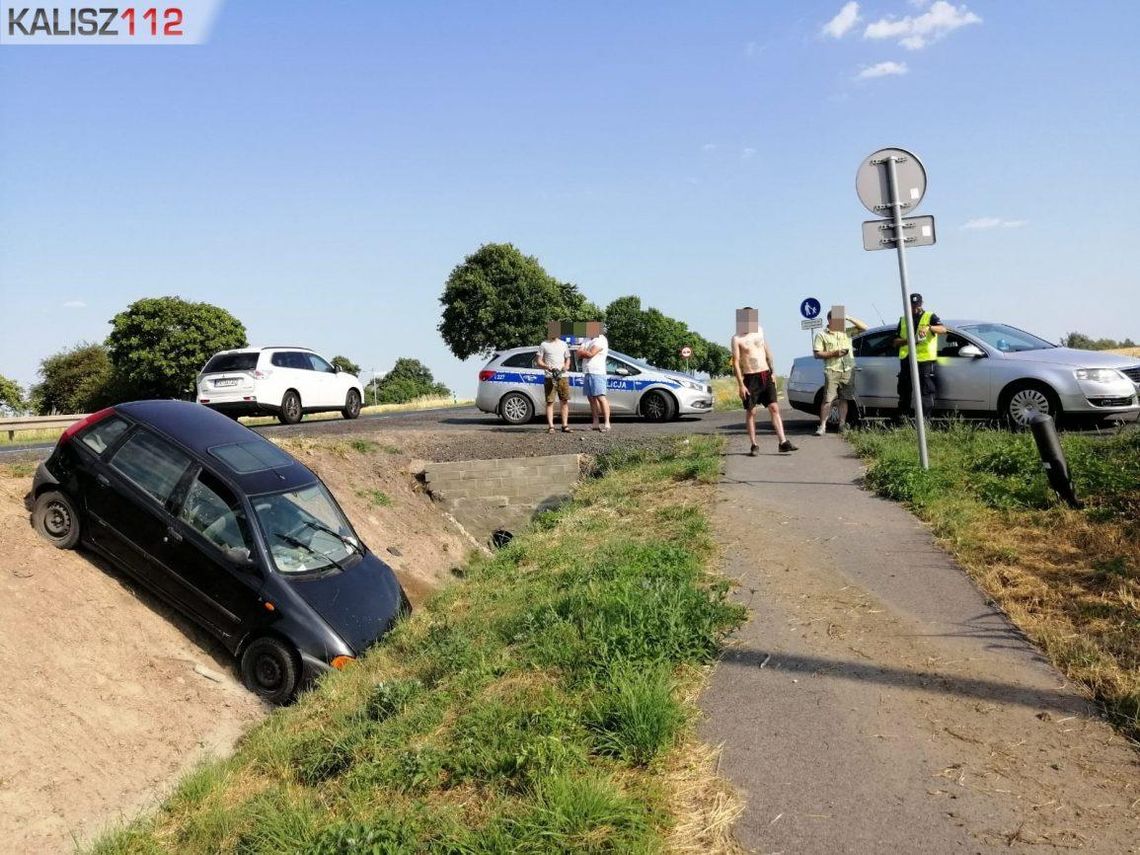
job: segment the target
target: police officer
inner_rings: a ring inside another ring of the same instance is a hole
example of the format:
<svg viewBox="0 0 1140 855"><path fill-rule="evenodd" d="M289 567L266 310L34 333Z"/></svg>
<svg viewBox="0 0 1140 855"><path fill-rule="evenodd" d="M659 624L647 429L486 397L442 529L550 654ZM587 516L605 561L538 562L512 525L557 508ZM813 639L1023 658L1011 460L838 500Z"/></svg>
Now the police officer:
<svg viewBox="0 0 1140 855"><path fill-rule="evenodd" d="M936 391L936 374L938 343L938 336L947 332L938 315L924 309L922 294L912 293L910 299L916 342L916 355L918 366L921 399L925 418L929 418L933 409ZM908 361L909 348L907 342L906 317L900 317L898 333L893 343L899 348L900 367L897 387L899 398L898 416L900 420L913 412L912 382Z"/></svg>

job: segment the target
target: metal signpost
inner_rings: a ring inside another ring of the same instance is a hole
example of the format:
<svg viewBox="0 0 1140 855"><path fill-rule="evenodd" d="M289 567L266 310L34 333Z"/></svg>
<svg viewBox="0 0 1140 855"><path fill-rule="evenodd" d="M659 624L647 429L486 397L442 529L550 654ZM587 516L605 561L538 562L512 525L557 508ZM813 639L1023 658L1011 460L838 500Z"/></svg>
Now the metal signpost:
<svg viewBox="0 0 1140 855"><path fill-rule="evenodd" d="M686 345L680 349L680 356L685 362L685 369L686 373L691 373L689 370L689 360L692 355L692 348Z"/></svg>
<svg viewBox="0 0 1140 855"><path fill-rule="evenodd" d="M800 302L800 312L804 319L801 322L801 329L805 330L809 332L809 341L814 342L813 330L823 327L823 320L821 316L822 306L819 300L813 297L809 297Z"/></svg>
<svg viewBox="0 0 1140 855"><path fill-rule="evenodd" d="M865 250L889 249L893 247L897 253L908 347L908 359L918 436L920 464L924 470L929 468L929 463L917 357L916 336L910 304L910 294L905 254L907 246L929 246L935 243L934 219L930 216L904 218L903 214L913 212L921 202L925 193L927 181L925 169L916 155L902 148L886 148L875 152L863 160L857 172L856 189L861 202L875 215L888 219L863 222L863 241Z"/></svg>

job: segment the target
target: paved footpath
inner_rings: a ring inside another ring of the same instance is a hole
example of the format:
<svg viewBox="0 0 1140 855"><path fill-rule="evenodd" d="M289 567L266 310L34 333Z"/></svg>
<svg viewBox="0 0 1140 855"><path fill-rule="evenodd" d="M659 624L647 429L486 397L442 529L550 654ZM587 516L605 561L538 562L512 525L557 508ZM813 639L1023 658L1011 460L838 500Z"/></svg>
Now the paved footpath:
<svg viewBox="0 0 1140 855"><path fill-rule="evenodd" d="M720 771L740 789L748 807L736 826L738 840L749 850L766 853L928 853L1081 851L1111 853L1140 853L1140 754L1093 714L1077 693L996 611L952 559L934 545L929 531L906 510L859 489L862 466L839 436L806 436L807 422L792 422L799 453L778 456L772 435L763 436L761 457L748 458L746 438L729 428L728 456L714 516L726 574L738 581L736 596L752 610L749 622L733 638L702 699L704 739L723 746Z"/></svg>

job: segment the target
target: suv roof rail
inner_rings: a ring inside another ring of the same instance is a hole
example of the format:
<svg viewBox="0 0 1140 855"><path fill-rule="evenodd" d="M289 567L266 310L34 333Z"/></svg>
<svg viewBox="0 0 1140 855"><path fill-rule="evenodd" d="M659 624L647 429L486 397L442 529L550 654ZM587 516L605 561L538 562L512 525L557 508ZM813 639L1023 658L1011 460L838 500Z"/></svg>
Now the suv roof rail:
<svg viewBox="0 0 1140 855"><path fill-rule="evenodd" d="M307 347L291 345L274 345L270 346L265 346L257 349L264 351L267 350L298 350L316 353L316 351Z"/></svg>

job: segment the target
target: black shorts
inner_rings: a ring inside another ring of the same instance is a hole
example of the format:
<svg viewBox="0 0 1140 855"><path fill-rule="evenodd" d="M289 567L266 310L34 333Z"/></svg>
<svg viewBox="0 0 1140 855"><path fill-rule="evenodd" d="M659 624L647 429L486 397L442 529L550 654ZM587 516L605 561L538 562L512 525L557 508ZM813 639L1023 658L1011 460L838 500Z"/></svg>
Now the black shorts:
<svg viewBox="0 0 1140 855"><path fill-rule="evenodd" d="M743 378L748 394L742 400L744 409L750 411L758 404L767 407L777 402L777 388L770 371L750 374L745 374Z"/></svg>

